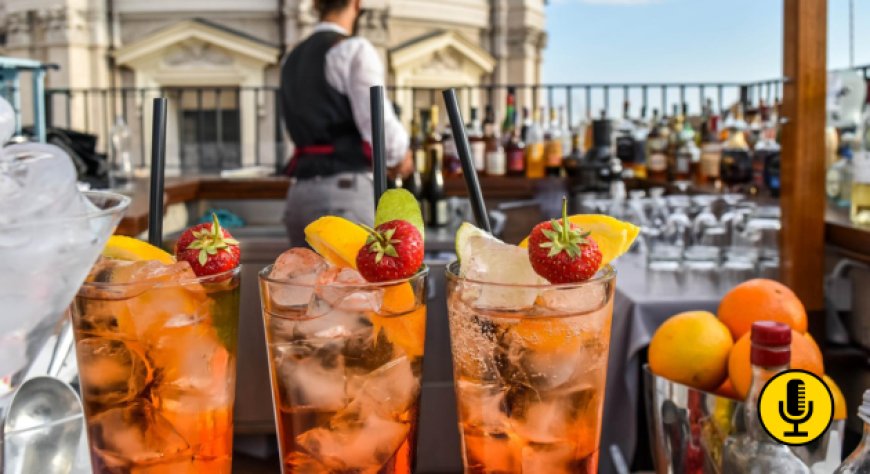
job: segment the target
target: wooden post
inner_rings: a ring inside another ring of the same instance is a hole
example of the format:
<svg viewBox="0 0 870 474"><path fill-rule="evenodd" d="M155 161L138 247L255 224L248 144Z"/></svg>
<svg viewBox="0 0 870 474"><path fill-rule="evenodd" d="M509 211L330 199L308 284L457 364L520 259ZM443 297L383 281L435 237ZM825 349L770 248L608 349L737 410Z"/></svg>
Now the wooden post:
<svg viewBox="0 0 870 474"><path fill-rule="evenodd" d="M784 0L784 43L783 66L785 79L782 109L786 122L782 129L782 154L781 171L782 189L781 276L784 283L795 291L810 312L823 310L824 241L825 177L824 138L826 95L826 44L827 0Z"/></svg>

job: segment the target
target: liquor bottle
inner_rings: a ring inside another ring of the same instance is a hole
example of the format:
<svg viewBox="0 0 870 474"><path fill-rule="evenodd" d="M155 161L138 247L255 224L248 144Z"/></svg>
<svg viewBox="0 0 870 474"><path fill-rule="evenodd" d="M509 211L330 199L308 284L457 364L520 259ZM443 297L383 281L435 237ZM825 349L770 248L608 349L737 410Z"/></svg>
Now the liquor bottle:
<svg viewBox="0 0 870 474"><path fill-rule="evenodd" d="M626 170L629 176L634 177L635 161L637 159L635 145L635 132L633 122L625 118L619 123L615 139L615 155L622 163L623 168Z"/></svg>
<svg viewBox="0 0 870 474"><path fill-rule="evenodd" d="M436 228L446 226L448 219L447 206L442 169L442 157L436 149L430 149L430 174L429 172L426 188L426 197L423 208L424 218L427 226Z"/></svg>
<svg viewBox="0 0 870 474"><path fill-rule="evenodd" d="M752 180L752 162L749 147L744 134L745 126L741 107L738 103L733 114L733 119L729 116L727 140L723 144L720 165L720 177L723 183L732 190L737 190L741 187L750 184Z"/></svg>
<svg viewBox="0 0 870 474"><path fill-rule="evenodd" d="M432 162L431 157L433 152L438 154L438 162L443 165L443 154L444 150L441 135L439 131L439 109L437 105L432 105L429 110L429 114L428 127L425 131L426 134L424 144L426 154L429 158L428 165ZM427 168L425 175L431 172L431 168Z"/></svg>
<svg viewBox="0 0 870 474"><path fill-rule="evenodd" d="M547 176L555 176L557 177L561 175L561 165L563 156L562 149L562 140L560 127L557 118L557 112L555 108L549 108L549 122L544 132L545 142L545 170Z"/></svg>
<svg viewBox="0 0 870 474"><path fill-rule="evenodd" d="M572 135L568 121L565 106L560 106L558 109L558 118L560 133L562 140L561 151L563 156L568 155L573 145L572 140Z"/></svg>
<svg viewBox="0 0 870 474"><path fill-rule="evenodd" d="M567 176L574 177L579 176L584 159L583 151L581 146L581 142L583 138L580 133L573 133L571 139L571 144L570 153L563 158L562 166L564 169Z"/></svg>
<svg viewBox="0 0 870 474"><path fill-rule="evenodd" d="M779 172L780 146L776 141L776 136L777 130L775 122L766 117L758 142L756 143L753 155L753 185L759 190L766 190L774 197L778 196L780 188ZM762 112L767 113L767 107Z"/></svg>
<svg viewBox="0 0 870 474"><path fill-rule="evenodd" d="M664 181L667 179L668 167L668 136L666 123L666 119L659 119L657 109L653 109L652 119L650 123L650 132L646 141L646 166L648 179L656 181Z"/></svg>
<svg viewBox="0 0 870 474"><path fill-rule="evenodd" d="M711 112L713 108L708 108L708 115L702 134L702 140L700 162L700 183L710 185L717 184L719 177L722 145L719 139L718 127L719 123L719 116Z"/></svg>
<svg viewBox="0 0 870 474"><path fill-rule="evenodd" d="M529 139L529 131L532 126L532 119L528 107L522 107L522 123L520 133L520 137L523 142L527 144Z"/></svg>
<svg viewBox="0 0 870 474"><path fill-rule="evenodd" d="M496 132L494 120L494 113L492 108L488 106L484 127L485 149L486 174L493 176L503 176L506 172L506 162L502 140Z"/></svg>
<svg viewBox="0 0 870 474"><path fill-rule="evenodd" d="M634 133L634 161L631 167L632 174L635 178L642 179L647 179L646 152L646 140L650 131L648 123L646 119L646 106L642 106L640 116L633 121Z"/></svg>
<svg viewBox="0 0 870 474"><path fill-rule="evenodd" d="M753 323L751 331L751 349L750 359L752 370L752 380L747 398L742 409L735 412L733 425L745 430L733 429L724 444L721 473L747 473L780 472L794 474L809 474L811 470L787 446L771 438L761 425L758 413L758 399L763 387L773 376L789 368L791 356L791 329L784 323L765 321Z"/></svg>
<svg viewBox="0 0 870 474"><path fill-rule="evenodd" d="M856 144L856 135L850 132L844 132L840 141L841 144L838 151L839 159L832 165L828 169L826 173L826 194L830 202L835 206L843 208L849 208L851 199L852 175L852 166L853 148ZM860 146L860 141L856 145Z"/></svg>
<svg viewBox="0 0 870 474"><path fill-rule="evenodd" d="M412 119L411 126L410 148L412 152L416 171L421 175L425 173L428 167L428 156L425 149L425 131L427 130L429 122L428 115L428 110L422 108L419 112L420 116L420 122Z"/></svg>
<svg viewBox="0 0 870 474"><path fill-rule="evenodd" d="M109 178L109 186L116 189L128 187L131 183L133 179L134 168L131 153L131 137L130 130L122 116L118 116L115 123L110 132L110 163L108 176Z"/></svg>
<svg viewBox="0 0 870 474"><path fill-rule="evenodd" d="M525 145L521 137L520 131L516 126L511 129L509 138L504 150L507 164L507 175L521 177L525 175Z"/></svg>
<svg viewBox="0 0 870 474"><path fill-rule="evenodd" d="M545 149L544 136L540 121L541 117L539 110L535 109L532 120L527 131L527 136L524 141L526 145L525 153L526 169L526 177L532 179L544 178L545 174Z"/></svg>
<svg viewBox="0 0 870 474"><path fill-rule="evenodd" d="M852 166L853 172L850 212L851 221L856 225L865 226L870 226L870 104L869 102L864 111L863 123L858 127L859 135L856 140L860 145L857 150L853 152Z"/></svg>
<svg viewBox="0 0 870 474"><path fill-rule="evenodd" d="M697 175L700 161L700 152L695 143L695 132L688 121L683 114L679 132L678 147L675 153L674 161L673 180L684 183L690 182Z"/></svg>
<svg viewBox="0 0 870 474"><path fill-rule="evenodd" d="M515 97L515 88L511 87L508 87L505 101L505 113L501 128L501 137L505 146L510 138L511 132L515 125L516 118Z"/></svg>
<svg viewBox="0 0 870 474"><path fill-rule="evenodd" d="M864 423L863 436L859 444L856 448L843 462L834 472L834 474L870 474L870 390L866 390L863 395L862 403L858 411L858 416Z"/></svg>
<svg viewBox="0 0 870 474"><path fill-rule="evenodd" d="M475 107L471 107L471 121L468 127L467 133L469 138L469 144L473 162L475 169L478 173L485 173L485 150L486 146L483 131L478 114L478 109Z"/></svg>
<svg viewBox="0 0 870 474"><path fill-rule="evenodd" d="M443 161L444 172L445 176L452 177L461 176L462 172L462 167L455 141L453 138L452 131L448 125L442 133Z"/></svg>

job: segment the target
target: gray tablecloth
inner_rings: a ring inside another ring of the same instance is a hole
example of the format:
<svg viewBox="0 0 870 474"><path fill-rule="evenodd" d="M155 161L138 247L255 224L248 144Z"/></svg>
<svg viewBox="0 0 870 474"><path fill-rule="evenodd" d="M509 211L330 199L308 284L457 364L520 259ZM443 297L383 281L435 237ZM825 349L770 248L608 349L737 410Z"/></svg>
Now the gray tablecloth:
<svg viewBox="0 0 870 474"><path fill-rule="evenodd" d="M697 280L688 281L684 276L651 273L646 270L643 258L637 255L630 254L623 257L616 263L617 281L612 327L599 466L599 473L615 473L610 454L610 445L617 445L628 463L634 457L639 429L637 419L638 405L644 403L640 383L640 355L647 346L655 330L669 317L681 312L691 310L704 310L715 312L724 290L717 285Z"/></svg>

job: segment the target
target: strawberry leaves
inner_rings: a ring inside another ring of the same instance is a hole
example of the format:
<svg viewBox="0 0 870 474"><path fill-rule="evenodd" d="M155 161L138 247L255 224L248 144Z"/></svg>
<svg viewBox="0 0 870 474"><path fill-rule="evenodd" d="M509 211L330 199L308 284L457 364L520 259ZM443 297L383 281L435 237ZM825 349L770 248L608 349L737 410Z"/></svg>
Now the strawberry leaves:
<svg viewBox="0 0 870 474"><path fill-rule="evenodd" d="M200 265L205 265L210 255L215 255L220 251L232 253L231 247L240 245L236 239L225 237L217 216L213 213L213 222L210 228L206 227L196 230L192 232L194 239L186 248L188 250L199 250L197 260Z"/></svg>

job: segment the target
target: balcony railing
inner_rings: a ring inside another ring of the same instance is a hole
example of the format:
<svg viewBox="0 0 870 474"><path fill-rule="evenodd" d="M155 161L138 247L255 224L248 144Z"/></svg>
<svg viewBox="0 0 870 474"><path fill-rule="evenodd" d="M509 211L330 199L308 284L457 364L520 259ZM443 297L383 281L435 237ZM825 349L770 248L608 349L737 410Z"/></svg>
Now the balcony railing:
<svg viewBox="0 0 870 474"><path fill-rule="evenodd" d="M282 127L278 87L192 87L51 89L45 92L48 127L68 128L97 135L97 151L106 153L116 118L123 118L131 134L130 144L137 166L148 166L149 149L151 98L168 96L170 105L168 124L168 169L183 173L211 173L243 166L265 166L278 171L282 168L292 148ZM621 116L627 103L629 116L651 115L653 108L669 115L675 106L685 104L690 115L700 114L702 104L711 101L715 110L723 111L738 101L751 106L763 100L769 104L779 101L782 96L784 78L745 83L731 82L613 83L517 84L462 86L456 87L465 114L471 108L492 104L497 117L502 117L504 98L509 87L516 90L518 108L564 107L566 119L573 124L582 118L597 116L602 109L610 116ZM441 104L440 88L404 87L388 87L390 99L401 106L401 119L408 125L412 113L433 104ZM853 68L870 78L870 65ZM440 123L445 123L446 117L442 107Z"/></svg>

